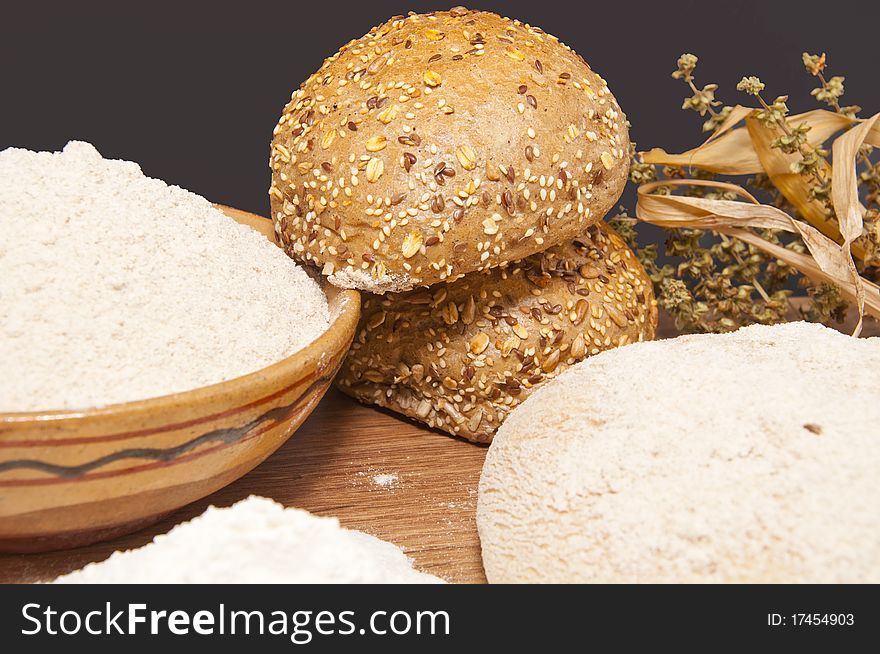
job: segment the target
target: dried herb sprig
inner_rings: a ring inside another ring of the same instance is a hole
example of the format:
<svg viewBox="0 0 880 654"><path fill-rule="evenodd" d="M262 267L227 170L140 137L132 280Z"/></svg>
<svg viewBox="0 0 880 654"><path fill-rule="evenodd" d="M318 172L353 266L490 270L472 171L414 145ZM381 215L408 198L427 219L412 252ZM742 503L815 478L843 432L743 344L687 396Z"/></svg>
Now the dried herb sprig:
<svg viewBox="0 0 880 654"><path fill-rule="evenodd" d="M866 212L864 218L864 234L858 244L866 250L865 266L861 271L876 281L880 280L880 162L874 163L869 156L873 153L873 146L863 145L859 152L859 159L862 165L859 175L866 205ZM857 105L842 106L839 101L844 92L844 76L834 76L829 79L825 78L826 54L816 55L804 52L802 58L806 70L820 81L820 86L812 90L811 94L819 101L831 107L836 113L855 119L862 108Z"/></svg>
<svg viewBox="0 0 880 654"><path fill-rule="evenodd" d="M826 217L833 213L830 197L830 178L828 174L827 150L809 143L807 136L811 128L805 123L790 125L787 119L789 112L787 104L788 96L779 96L769 105L760 93L765 87L758 77L744 77L735 88L756 98L763 109L756 113L756 118L766 127L779 130L781 134L771 142L771 146L786 154L800 154L800 160L792 163L791 170L808 178L811 197L823 206Z"/></svg>
<svg viewBox="0 0 880 654"><path fill-rule="evenodd" d="M640 247L634 226L638 221L622 211L609 221L636 252L653 283L659 306L670 314L678 330L684 333L703 332L725 332L746 324L774 324L785 320L791 291L784 286L794 274L794 270L739 239L722 236L716 239L702 229L666 229L665 253L675 264L658 265L658 244Z"/></svg>
<svg viewBox="0 0 880 654"><path fill-rule="evenodd" d="M802 261L807 248L799 236L794 234L764 229L747 243L740 238L694 229L666 229L665 253L675 264L657 265L659 248L651 245L638 251L654 283L660 305L672 314L678 328L684 331L724 331L754 322L767 323L784 321L791 311L789 281L795 279L813 301L804 317L828 323L843 320L849 298L827 280L815 282L768 252L793 252L786 260ZM761 107L756 112L740 107L725 106L716 98L717 84L697 86L694 74L699 59L687 53L679 58L673 77L686 83L692 95L685 98L682 107L708 117L702 127L716 138L741 119L757 121L768 134L776 133L769 144L800 182L781 181L777 164L774 174L768 174L759 166L746 165L752 175L746 183L749 189L799 222L805 219L832 238L838 234L831 190L831 169L826 148L810 132L813 123L790 116L787 96L780 96L770 103L763 98L764 85L758 77L744 77L737 88L755 97ZM662 186L662 179L675 180L679 196L729 201L731 193L705 186L681 187L682 179L721 180L712 170L713 166L693 167L687 155L667 155L661 150L649 163L634 152L631 180L640 185L651 184L652 193L668 194L671 190ZM866 204L863 235L858 239L859 269L865 279L872 279L877 271L874 261L880 251L880 216L876 205L880 190L880 166L871 163L871 147L866 145L859 150L859 188ZM860 107L841 107L844 77L825 78L826 56L803 54L805 69L819 79L820 85L812 95L854 124ZM623 212L612 221L635 244L634 220ZM677 164L660 167L652 161L686 161L687 169Z"/></svg>
<svg viewBox="0 0 880 654"><path fill-rule="evenodd" d="M715 131L723 122L729 114L731 107L723 107L719 110L715 110L723 103L715 99L715 92L718 88L718 84L709 84L700 89L695 86L693 74L699 59L693 54L683 54L677 61L678 69L672 73L672 78L683 80L690 88L693 95L684 99L682 109L695 111L704 117L707 113L711 116L703 125L703 132Z"/></svg>

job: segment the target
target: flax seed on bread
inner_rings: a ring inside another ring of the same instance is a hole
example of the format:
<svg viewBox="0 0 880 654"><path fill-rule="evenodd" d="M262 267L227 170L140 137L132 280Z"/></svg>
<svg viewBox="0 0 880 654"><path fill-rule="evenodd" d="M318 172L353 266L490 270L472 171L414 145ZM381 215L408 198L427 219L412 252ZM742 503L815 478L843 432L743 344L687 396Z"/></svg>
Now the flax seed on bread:
<svg viewBox="0 0 880 654"><path fill-rule="evenodd" d="M455 279L469 272L489 269L573 240L606 213L618 198L627 178L629 141L626 119L603 79L575 52L538 28L494 14L457 7L449 11L395 17L345 45L294 92L275 128L270 157L272 215L279 240L291 256L319 266L335 285L374 292L401 291Z"/></svg>
<svg viewBox="0 0 880 654"><path fill-rule="evenodd" d="M337 378L337 387L361 401L386 407L445 431L478 442L488 442L505 417L536 388L579 361L604 350L654 337L657 314L651 283L632 252L609 226L602 223L589 227L585 236L505 267L471 273L458 280L400 294L365 295L359 331Z"/></svg>

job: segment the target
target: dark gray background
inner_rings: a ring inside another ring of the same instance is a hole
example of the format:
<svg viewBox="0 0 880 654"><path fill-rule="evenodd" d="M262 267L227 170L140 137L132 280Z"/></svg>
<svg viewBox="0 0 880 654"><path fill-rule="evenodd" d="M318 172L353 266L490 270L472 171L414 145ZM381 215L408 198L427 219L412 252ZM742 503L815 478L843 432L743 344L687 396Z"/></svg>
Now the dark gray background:
<svg viewBox="0 0 880 654"><path fill-rule="evenodd" d="M0 117L0 148L12 145L36 149L57 149L73 138L92 141L105 156L139 161L146 173L197 192L212 200L265 214L268 206L268 145L275 122L291 92L342 44L395 14L449 8L453 3L419 2L266 2L251 0L242 3L164 2L137 3L39 2L6 4L0 24ZM878 23L880 2L701 1L605 2L469 2L468 7L490 9L540 26L578 51L607 80L633 125L633 136L641 147L661 146L674 151L695 145L702 137L698 115L679 110L685 87L669 77L678 55L687 50L701 57L697 81L720 83L719 97L729 103L748 100L733 87L744 74L758 74L766 84L768 97L790 92L793 111L817 107L808 94L815 81L802 70L801 51L828 52L829 73L847 75L845 101L863 105L865 116L880 110Z"/></svg>

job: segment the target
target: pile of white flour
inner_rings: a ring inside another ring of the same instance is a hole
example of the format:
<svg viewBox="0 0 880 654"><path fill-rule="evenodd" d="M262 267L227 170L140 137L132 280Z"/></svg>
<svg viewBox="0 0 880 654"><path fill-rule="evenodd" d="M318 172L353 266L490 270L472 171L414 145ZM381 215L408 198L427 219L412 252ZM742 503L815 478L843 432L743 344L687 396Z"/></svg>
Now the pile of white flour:
<svg viewBox="0 0 880 654"><path fill-rule="evenodd" d="M397 546L364 533L341 528L337 519L319 517L299 509L286 508L269 499L253 496L228 508L211 507L203 514L190 522L181 524L140 549L114 553L110 558L59 578L55 583L440 583L440 578L414 570L411 561Z"/></svg>
<svg viewBox="0 0 880 654"><path fill-rule="evenodd" d="M88 143L71 142L59 153L8 149L0 152L0 358L0 412L89 407L165 395L227 380L265 367L305 346L328 327L328 304L319 286L277 247L255 231L232 221L200 196L143 175L136 163L106 160Z"/></svg>

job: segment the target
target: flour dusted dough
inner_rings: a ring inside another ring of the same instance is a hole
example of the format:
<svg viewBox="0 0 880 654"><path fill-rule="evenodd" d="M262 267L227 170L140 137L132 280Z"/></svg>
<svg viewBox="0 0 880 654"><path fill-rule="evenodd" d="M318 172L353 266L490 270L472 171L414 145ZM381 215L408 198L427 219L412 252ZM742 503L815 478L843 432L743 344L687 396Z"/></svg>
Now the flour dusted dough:
<svg viewBox="0 0 880 654"><path fill-rule="evenodd" d="M536 392L500 427L487 457L480 484L477 517L488 580L498 582L880 582L880 338L856 340L815 324L796 323L778 326L752 326L727 335L699 335L629 346L590 357Z"/></svg>
<svg viewBox="0 0 880 654"><path fill-rule="evenodd" d="M267 498L253 496L228 508L209 507L205 513L190 522L181 524L140 549L114 553L110 558L59 578L55 583L439 583L440 578L413 570L411 561L397 546L364 533L341 528L337 519L314 516L303 510L284 507Z"/></svg>

